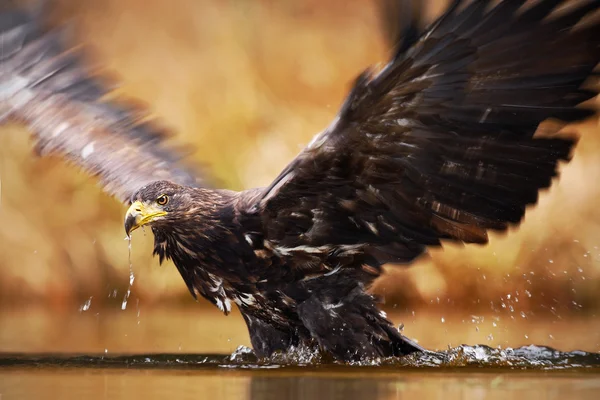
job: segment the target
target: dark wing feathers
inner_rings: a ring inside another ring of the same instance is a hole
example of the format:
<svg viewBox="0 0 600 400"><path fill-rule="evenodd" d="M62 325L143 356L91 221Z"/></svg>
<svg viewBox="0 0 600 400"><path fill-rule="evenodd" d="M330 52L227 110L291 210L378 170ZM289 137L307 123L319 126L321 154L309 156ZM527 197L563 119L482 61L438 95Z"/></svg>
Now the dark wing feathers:
<svg viewBox="0 0 600 400"><path fill-rule="evenodd" d="M149 182L162 179L189 186L199 186L198 169L184 163L183 158L187 152L166 144L169 135L167 130L160 127L144 110L125 103L106 99L113 89L103 80L91 76L84 68L80 53L64 45L63 34L59 31L42 32L35 14L20 11L0 13L0 122L9 118L24 122L33 131L37 151L43 155L59 155L99 178L107 192L126 202L135 191Z"/></svg>
<svg viewBox="0 0 600 400"><path fill-rule="evenodd" d="M540 123L550 117L571 123L593 115L592 111L575 107L597 94L580 88L600 61L600 24L576 24L600 6L600 1L581 2L562 9L567 1L541 0L534 3L522 1L492 1L452 2L444 14L419 36L397 41L399 51L378 75L368 71L359 76L335 122L315 139L263 192L249 212L262 220L265 239L284 248L303 248L313 252L318 248L341 252L353 245L363 245L363 253L374 257L379 262L408 261L423 251L425 245L438 245L441 238L485 244L488 230L503 230L522 219L526 205L536 203L539 189L548 187L556 174L558 161L569 159L574 140L566 137L533 137Z"/></svg>

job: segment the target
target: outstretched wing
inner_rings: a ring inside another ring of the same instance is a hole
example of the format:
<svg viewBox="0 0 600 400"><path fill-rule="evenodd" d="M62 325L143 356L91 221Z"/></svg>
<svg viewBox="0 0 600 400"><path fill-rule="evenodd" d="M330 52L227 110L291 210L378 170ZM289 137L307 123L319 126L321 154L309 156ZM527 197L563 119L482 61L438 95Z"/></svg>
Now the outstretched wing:
<svg viewBox="0 0 600 400"><path fill-rule="evenodd" d="M598 24L580 21L600 8L600 1L576 2L557 0L491 2L482 0L471 2L454 1L442 16L420 35L405 35L393 59L378 75L368 71L360 75L336 120L310 143L270 186L260 192L249 212L259 218L265 239L280 250L329 255L358 250L376 263L409 261L422 252L427 245L438 245L441 239L486 243L488 230L503 230L522 219L526 205L537 202L538 189L548 187L556 174L558 160L568 160L574 139L533 137L538 125L549 117L571 122L590 116L593 112L575 107L596 94L580 88L600 61L600 29Z"/></svg>
<svg viewBox="0 0 600 400"><path fill-rule="evenodd" d="M90 77L83 68L79 54L64 44L60 32L43 32L36 14L22 11L8 11L0 14L0 123L11 118L23 122L33 131L37 149L41 155L58 155L79 166L93 175L97 175L107 192L126 202L135 191L149 182L164 179L180 184L194 186L200 184L194 167L183 165L183 151L166 145L167 131L161 128L142 111L130 106L106 100L109 90L100 80Z"/></svg>

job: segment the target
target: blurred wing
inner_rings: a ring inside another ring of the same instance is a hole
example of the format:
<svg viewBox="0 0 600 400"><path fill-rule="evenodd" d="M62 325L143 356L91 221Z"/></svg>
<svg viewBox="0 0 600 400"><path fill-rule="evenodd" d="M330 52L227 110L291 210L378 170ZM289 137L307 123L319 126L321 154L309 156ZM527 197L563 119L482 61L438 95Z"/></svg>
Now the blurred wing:
<svg viewBox="0 0 600 400"><path fill-rule="evenodd" d="M383 36L385 41L391 48L395 48L399 51L404 51L417 40L425 24L425 0L378 0L376 3Z"/></svg>
<svg viewBox="0 0 600 400"><path fill-rule="evenodd" d="M533 138L539 123L553 117L569 122L583 119L593 112L574 107L596 95L580 88L600 60L600 30L598 24L575 24L600 7L600 1L576 2L541 0L524 8L525 1L504 1L497 4L482 0L463 5L461 1L454 1L442 16L413 41L402 41L394 58L379 74L362 73L333 124L311 142L268 188L264 189L249 212L261 219L265 238L280 248L333 254L361 247L362 254L369 255L379 263L408 261L423 251L426 245L438 245L441 238L481 243L487 242L487 230L503 230L522 219L526 205L537 202L538 190L549 186L556 173L558 160L568 160L574 140L563 138ZM572 5L567 10L554 11L565 3Z"/></svg>
<svg viewBox="0 0 600 400"><path fill-rule="evenodd" d="M43 33L34 15L20 11L0 13L0 122L12 118L23 122L33 131L37 149L41 155L59 155L99 178L106 191L126 203L135 191L149 182L163 179L184 185L196 186L200 183L196 176L196 171L182 164L183 152L166 145L167 133L148 118L147 114L126 105L102 100L109 91L101 82L87 75L75 51L65 51L59 31Z"/></svg>

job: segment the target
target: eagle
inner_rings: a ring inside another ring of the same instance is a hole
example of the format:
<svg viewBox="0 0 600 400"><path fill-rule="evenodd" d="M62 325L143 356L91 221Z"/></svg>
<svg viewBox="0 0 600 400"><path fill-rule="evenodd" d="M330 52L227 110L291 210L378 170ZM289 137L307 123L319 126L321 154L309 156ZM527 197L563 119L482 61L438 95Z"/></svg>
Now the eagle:
<svg viewBox="0 0 600 400"><path fill-rule="evenodd" d="M306 146L268 186L238 191L214 188L184 156L182 150L169 144L168 136L148 114L109 97L110 88L84 69L80 55L57 29L43 29L39 11L13 9L0 13L0 121L19 121L30 129L39 155L58 155L96 177L106 192L128 205L123 224L128 236L139 227L150 226L154 236L154 252L161 262L171 259L194 298L204 297L227 315L235 304L244 318L255 354L261 358L298 346L308 346L341 361L378 357L401 356L426 350L400 333L380 308L381 300L368 291L387 263L406 264L443 241L485 244L490 231L502 232L522 221L527 205L536 203L539 190L550 187L560 161L568 162L577 139L559 131L566 125L593 116L594 109L583 104L598 94L585 84L599 75L595 69L600 60L600 24L593 22L600 1L537 0L473 1L452 0L436 20L423 28L417 14L405 8L411 2L398 0L397 15L386 15L403 28L389 61L381 68L368 68L356 78L335 119Z"/></svg>

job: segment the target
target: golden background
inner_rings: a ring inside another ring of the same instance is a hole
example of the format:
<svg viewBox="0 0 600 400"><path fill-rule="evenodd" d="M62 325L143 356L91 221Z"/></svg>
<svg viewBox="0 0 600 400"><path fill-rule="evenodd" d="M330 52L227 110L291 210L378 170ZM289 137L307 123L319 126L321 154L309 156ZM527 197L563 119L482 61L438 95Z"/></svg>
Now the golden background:
<svg viewBox="0 0 600 400"><path fill-rule="evenodd" d="M46 18L53 24L70 21L69 41L84 45L90 66L100 66L121 82L120 93L142 101L176 133L175 141L196 146L194 158L202 162L227 188L240 189L268 184L311 138L333 119L354 78L365 68L385 61L389 53L374 1L293 1L96 0L92 1L56 0ZM385 295L388 307L403 310L461 310L468 313L490 312L532 316L578 315L593 321L600 302L600 160L600 128L596 118L575 128L582 134L571 163L561 167L561 177L527 213L523 224L506 235L491 235L490 245L445 245L445 250L435 250L409 267L389 266L387 275L376 284L375 291ZM122 223L125 207L101 192L90 177L56 159L39 159L32 154L27 130L14 124L0 128L0 307L11 308L33 305L55 311L77 312L82 307L119 309L129 283L130 259ZM185 307L193 301L176 269L169 263L161 267L151 255L152 234L135 233L130 263L136 276L130 296L141 310L155 306ZM444 2L432 0L428 13L435 14ZM217 323L229 324L223 317Z"/></svg>

